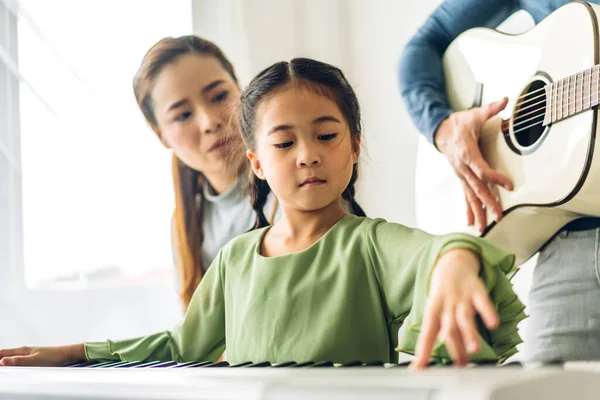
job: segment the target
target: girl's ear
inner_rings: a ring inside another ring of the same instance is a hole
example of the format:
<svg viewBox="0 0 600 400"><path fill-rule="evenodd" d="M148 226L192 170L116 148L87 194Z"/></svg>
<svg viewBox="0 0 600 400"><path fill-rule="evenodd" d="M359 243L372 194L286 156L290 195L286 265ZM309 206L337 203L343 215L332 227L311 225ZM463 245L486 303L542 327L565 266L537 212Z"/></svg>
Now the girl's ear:
<svg viewBox="0 0 600 400"><path fill-rule="evenodd" d="M162 134L161 130L155 125L151 123L151 127L165 148L170 149L171 147Z"/></svg>
<svg viewBox="0 0 600 400"><path fill-rule="evenodd" d="M260 161L255 153L250 150L246 150L246 155L250 162L252 169L254 173L259 179L263 180L267 179L266 178L262 169Z"/></svg>
<svg viewBox="0 0 600 400"><path fill-rule="evenodd" d="M357 163L359 159L361 148L361 134L359 133L354 137L353 142L353 164Z"/></svg>

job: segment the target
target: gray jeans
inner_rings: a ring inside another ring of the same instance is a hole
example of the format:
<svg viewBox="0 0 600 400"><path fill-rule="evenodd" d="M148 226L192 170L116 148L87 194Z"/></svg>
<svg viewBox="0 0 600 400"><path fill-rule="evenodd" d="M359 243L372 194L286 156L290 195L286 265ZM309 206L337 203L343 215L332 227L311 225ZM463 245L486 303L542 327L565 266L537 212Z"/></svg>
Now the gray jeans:
<svg viewBox="0 0 600 400"><path fill-rule="evenodd" d="M528 302L529 319L526 326L526 341L523 345L523 354L525 361L535 361L540 362L556 360L570 361L579 360L600 360L600 294L599 249L600 228L582 231L563 231L544 247L540 253L534 272Z"/></svg>

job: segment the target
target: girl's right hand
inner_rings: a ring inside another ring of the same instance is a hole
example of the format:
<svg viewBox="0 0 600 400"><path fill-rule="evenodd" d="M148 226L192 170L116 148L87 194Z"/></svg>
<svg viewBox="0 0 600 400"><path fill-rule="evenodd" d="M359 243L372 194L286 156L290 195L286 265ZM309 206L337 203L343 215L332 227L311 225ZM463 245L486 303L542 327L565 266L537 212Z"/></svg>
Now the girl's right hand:
<svg viewBox="0 0 600 400"><path fill-rule="evenodd" d="M419 369L427 367L436 344L438 337L445 346L455 366L466 366L470 356L480 351L479 333L475 316L480 315L485 327L489 330L497 329L499 322L499 317L495 307L490 298L486 287L479 276L481 264L479 255L472 250L461 248L456 248L446 252L438 259L431 277L431 284L423 321L415 352L415 358L411 364L411 368Z"/></svg>
<svg viewBox="0 0 600 400"><path fill-rule="evenodd" d="M24 347L0 350L0 366L62 366L85 360L86 358L83 344L75 344L75 345L44 347Z"/></svg>

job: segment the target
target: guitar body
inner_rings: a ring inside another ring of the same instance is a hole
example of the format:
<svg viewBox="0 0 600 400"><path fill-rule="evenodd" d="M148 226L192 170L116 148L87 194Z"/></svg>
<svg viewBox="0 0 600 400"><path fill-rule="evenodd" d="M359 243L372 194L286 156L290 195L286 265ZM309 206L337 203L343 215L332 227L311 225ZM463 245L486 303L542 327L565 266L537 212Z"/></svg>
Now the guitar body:
<svg viewBox="0 0 600 400"><path fill-rule="evenodd" d="M491 29L479 28L466 31L452 43L444 55L443 62L447 92L453 110L464 110L508 97L509 103L505 110L486 124L481 134L480 145L484 157L491 167L510 178L515 186L512 192L495 185L489 188L497 197L505 215L498 224L488 212L488 226L482 236L516 254L519 264L530 258L565 224L583 216L600 216L600 151L595 141L597 134L597 112L595 107L546 126L530 114L537 109L544 113L544 86L599 64L598 19L600 7L580 2L574 2L563 6L528 32L520 35L507 35ZM444 185L449 201L444 205L428 206L440 210L440 218L454 214L462 216L461 225L466 225L466 208L461 186L444 157L429 146L426 163L419 166L417 179L429 179L422 174L427 165L433 166L428 173L437 175L433 181ZM523 105L516 99L534 99ZM474 229L457 229L477 234Z"/></svg>

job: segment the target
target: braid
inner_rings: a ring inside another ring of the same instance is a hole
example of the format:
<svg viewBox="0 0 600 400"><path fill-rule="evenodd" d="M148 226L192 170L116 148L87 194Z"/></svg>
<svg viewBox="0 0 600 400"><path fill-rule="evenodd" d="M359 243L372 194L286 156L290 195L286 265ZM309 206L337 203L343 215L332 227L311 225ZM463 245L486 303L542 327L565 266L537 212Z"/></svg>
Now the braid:
<svg viewBox="0 0 600 400"><path fill-rule="evenodd" d="M354 164L351 179L348 185L342 194L342 198L348 202L351 208L352 214L361 217L366 217L366 214L360 205L356 201L354 197L355 195L355 190L354 185L358 177L358 171L357 166L358 165Z"/></svg>
<svg viewBox="0 0 600 400"><path fill-rule="evenodd" d="M262 180L257 177L252 173L250 190L251 194L252 203L252 207L256 213L256 221L253 229L257 229L265 227L270 225L264 213L264 207L266 203L269 194L271 190L266 180Z"/></svg>

